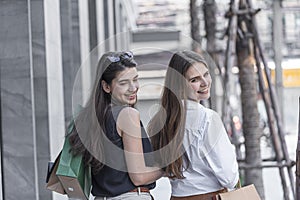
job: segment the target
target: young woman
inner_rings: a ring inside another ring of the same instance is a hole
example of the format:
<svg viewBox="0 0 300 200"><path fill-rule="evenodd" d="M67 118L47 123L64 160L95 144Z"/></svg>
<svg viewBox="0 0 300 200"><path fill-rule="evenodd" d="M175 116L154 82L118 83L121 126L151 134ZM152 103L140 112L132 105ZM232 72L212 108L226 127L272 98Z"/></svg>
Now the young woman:
<svg viewBox="0 0 300 200"><path fill-rule="evenodd" d="M169 63L169 67L166 74L165 83L161 101L161 108L151 120L148 127L149 135L151 135L154 149L160 152L160 160L164 169L170 180L172 188L172 200L181 199L210 200L217 194L221 192L225 192L227 188L231 189L237 184L239 176L235 152L233 146L230 142L222 122L218 114L212 110L204 107L199 102L209 98L212 81L207 64L203 57L196 53L191 51L182 51L174 54Z"/></svg>
<svg viewBox="0 0 300 200"><path fill-rule="evenodd" d="M110 52L103 55L100 60L97 67L96 80L90 97L86 105L79 113L75 119L75 127L68 138L72 146L72 150L74 154L83 154L86 165L90 165L92 169L92 193L96 200L107 199L115 200L122 199L138 199L149 200L152 198L149 191L155 187L155 181L162 176L163 172L158 167L152 167L151 160L145 158L146 153L152 152L152 147L149 139L140 121L139 112L133 107L137 101L137 92L139 88L136 63L131 52Z"/></svg>

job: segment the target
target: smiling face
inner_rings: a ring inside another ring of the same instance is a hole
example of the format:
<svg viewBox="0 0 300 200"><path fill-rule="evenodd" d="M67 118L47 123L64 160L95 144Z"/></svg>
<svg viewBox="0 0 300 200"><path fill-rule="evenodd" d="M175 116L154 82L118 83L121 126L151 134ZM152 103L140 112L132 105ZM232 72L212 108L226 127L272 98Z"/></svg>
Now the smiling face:
<svg viewBox="0 0 300 200"><path fill-rule="evenodd" d="M103 90L107 93L111 93L111 100L113 104L120 105L133 105L136 103L137 99L137 92L139 88L138 77L138 75L136 67L132 67L130 68L126 68L122 71L118 73L116 77L112 80L111 84L108 85L105 81L102 81Z"/></svg>
<svg viewBox="0 0 300 200"><path fill-rule="evenodd" d="M185 77L188 82L188 98L191 100L199 102L202 100L207 100L210 96L210 92L211 84L212 80L208 69L205 64L201 63L202 62L198 62L189 67L185 74Z"/></svg>

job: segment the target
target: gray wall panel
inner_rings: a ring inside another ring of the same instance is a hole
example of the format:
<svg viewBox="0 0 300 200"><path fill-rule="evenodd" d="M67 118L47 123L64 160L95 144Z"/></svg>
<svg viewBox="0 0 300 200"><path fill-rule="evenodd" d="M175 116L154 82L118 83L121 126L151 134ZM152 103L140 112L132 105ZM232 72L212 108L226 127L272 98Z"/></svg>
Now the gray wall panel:
<svg viewBox="0 0 300 200"><path fill-rule="evenodd" d="M41 199L51 199L51 193L45 190L45 179L47 167L47 162L50 158L49 149L48 117L47 94L45 56L45 50L43 6L43 0L22 1L11 0L9 1L0 1L0 8L1 17L0 26L0 44L1 90L1 111L3 147L3 173L4 197L6 200L24 199L37 199L38 193Z"/></svg>
<svg viewBox="0 0 300 200"><path fill-rule="evenodd" d="M49 136L48 113L47 90L47 82L45 46L45 37L44 14L44 4L43 0L30 0L30 9L31 17L30 15L31 25L31 34L32 56L32 72L34 99L35 135L33 136L35 140L35 148L34 150L36 162L34 167L36 167L36 181L37 181L35 186L38 190L39 199L51 199L51 192L46 190L45 189L45 179L47 168L47 164L50 159L49 144Z"/></svg>
<svg viewBox="0 0 300 200"><path fill-rule="evenodd" d="M68 122L72 117L72 93L74 82L75 77L81 63L80 54L79 22L78 7L78 0L62 0L60 2L61 18L60 16L61 22L61 28L62 36L61 34L62 44L63 73L64 89L65 120Z"/></svg>
<svg viewBox="0 0 300 200"><path fill-rule="evenodd" d="M28 23L28 16L27 1L1 1L1 10L5 10L1 17L1 28L2 26L0 37L2 50L1 51L1 86L2 120L3 154L4 178L3 176L4 185L5 199L19 199L21 192L24 198L30 199L35 199L34 182L34 168L32 164L34 160L32 151L33 147L32 132L32 116L31 112L32 104L31 97L29 48L28 41L29 36ZM16 193L18 190L20 193Z"/></svg>

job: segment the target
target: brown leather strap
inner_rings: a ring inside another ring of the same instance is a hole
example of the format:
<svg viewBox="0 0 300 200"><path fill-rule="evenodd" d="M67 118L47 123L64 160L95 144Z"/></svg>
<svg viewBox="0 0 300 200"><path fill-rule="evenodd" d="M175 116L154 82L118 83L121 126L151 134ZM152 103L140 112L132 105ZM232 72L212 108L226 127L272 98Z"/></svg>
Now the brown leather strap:
<svg viewBox="0 0 300 200"><path fill-rule="evenodd" d="M150 193L150 190L148 188L144 187L137 187L139 188L135 188L132 190L128 192L145 192Z"/></svg>
<svg viewBox="0 0 300 200"><path fill-rule="evenodd" d="M227 192L227 189L223 189L221 190L220 190L213 192L202 194L190 196L182 197L176 197L172 196L171 199L172 200L216 200L216 195L219 195L217 194Z"/></svg>

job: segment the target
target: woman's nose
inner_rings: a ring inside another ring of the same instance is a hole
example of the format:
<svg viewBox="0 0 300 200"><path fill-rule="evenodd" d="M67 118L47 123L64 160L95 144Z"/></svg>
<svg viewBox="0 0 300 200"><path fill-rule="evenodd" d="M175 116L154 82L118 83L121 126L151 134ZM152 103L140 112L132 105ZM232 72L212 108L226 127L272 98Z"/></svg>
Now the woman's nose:
<svg viewBox="0 0 300 200"><path fill-rule="evenodd" d="M132 92L133 92L138 88L138 84L134 82L131 82L129 86L129 89L128 90Z"/></svg>
<svg viewBox="0 0 300 200"><path fill-rule="evenodd" d="M208 81L204 78L202 79L201 80L200 86L203 87L208 85Z"/></svg>

